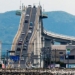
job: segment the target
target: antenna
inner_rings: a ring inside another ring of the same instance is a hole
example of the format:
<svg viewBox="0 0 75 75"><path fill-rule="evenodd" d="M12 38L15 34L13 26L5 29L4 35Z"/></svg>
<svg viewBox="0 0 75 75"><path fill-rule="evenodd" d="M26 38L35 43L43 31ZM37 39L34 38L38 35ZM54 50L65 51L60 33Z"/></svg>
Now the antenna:
<svg viewBox="0 0 75 75"><path fill-rule="evenodd" d="M20 10L21 8L21 0L20 1Z"/></svg>
<svg viewBox="0 0 75 75"><path fill-rule="evenodd" d="M24 8L24 6L22 2L22 11Z"/></svg>
<svg viewBox="0 0 75 75"><path fill-rule="evenodd" d="M40 5L40 0L39 2L39 7Z"/></svg>
<svg viewBox="0 0 75 75"><path fill-rule="evenodd" d="M43 5L43 14L44 12L44 3Z"/></svg>

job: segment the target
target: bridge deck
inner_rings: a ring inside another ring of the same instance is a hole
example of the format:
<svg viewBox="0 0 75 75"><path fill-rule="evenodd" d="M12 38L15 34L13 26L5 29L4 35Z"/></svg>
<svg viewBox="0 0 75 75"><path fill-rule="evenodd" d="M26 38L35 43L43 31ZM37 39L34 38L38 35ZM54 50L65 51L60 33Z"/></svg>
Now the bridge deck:
<svg viewBox="0 0 75 75"><path fill-rule="evenodd" d="M46 34L48 36L55 37L53 38L58 38L62 39L67 40L75 41L75 37L71 36L64 35L51 32L44 30L44 34Z"/></svg>

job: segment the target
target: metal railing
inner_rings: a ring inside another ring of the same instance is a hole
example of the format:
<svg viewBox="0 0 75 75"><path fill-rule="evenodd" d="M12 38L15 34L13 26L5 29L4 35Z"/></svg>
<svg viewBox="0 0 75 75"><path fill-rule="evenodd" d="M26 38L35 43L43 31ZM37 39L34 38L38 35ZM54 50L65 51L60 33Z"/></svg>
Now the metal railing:
<svg viewBox="0 0 75 75"><path fill-rule="evenodd" d="M38 24L37 26L38 23L38 16L40 13L39 14L40 10L38 6L36 13L34 25L35 25L33 31L32 35L30 39L29 43L33 43L35 38L37 34L36 35L37 29ZM32 50L32 45L29 45L28 50L28 54L30 52L31 53L32 52L31 48Z"/></svg>
<svg viewBox="0 0 75 75"><path fill-rule="evenodd" d="M71 36L63 35L64 34L59 34L51 32L44 30L44 34L48 34L46 35L51 36L64 39L70 40L74 40L75 42L75 37Z"/></svg>

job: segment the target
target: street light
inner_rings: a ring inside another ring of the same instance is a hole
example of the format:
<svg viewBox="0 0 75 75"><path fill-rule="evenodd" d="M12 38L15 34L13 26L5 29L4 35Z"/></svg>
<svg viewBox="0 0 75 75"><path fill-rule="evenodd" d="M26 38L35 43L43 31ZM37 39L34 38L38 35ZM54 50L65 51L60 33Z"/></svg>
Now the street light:
<svg viewBox="0 0 75 75"><path fill-rule="evenodd" d="M56 63L56 48L55 50L55 65Z"/></svg>
<svg viewBox="0 0 75 75"><path fill-rule="evenodd" d="M40 54L40 69L41 67L41 52Z"/></svg>

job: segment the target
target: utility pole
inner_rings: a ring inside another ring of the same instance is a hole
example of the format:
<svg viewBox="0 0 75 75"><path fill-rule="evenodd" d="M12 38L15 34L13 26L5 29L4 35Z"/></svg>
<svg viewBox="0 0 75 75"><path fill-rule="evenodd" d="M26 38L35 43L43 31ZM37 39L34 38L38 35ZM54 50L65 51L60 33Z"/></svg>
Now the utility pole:
<svg viewBox="0 0 75 75"><path fill-rule="evenodd" d="M0 63L2 63L1 60L1 48L2 44L0 40Z"/></svg>
<svg viewBox="0 0 75 75"><path fill-rule="evenodd" d="M7 66L8 64L8 49L7 51Z"/></svg>
<svg viewBox="0 0 75 75"><path fill-rule="evenodd" d="M41 67L41 52L40 54L40 69Z"/></svg>
<svg viewBox="0 0 75 75"><path fill-rule="evenodd" d="M21 0L20 1L20 11L21 9Z"/></svg>
<svg viewBox="0 0 75 75"><path fill-rule="evenodd" d="M50 69L51 67L51 45L49 48L49 52L50 62Z"/></svg>
<svg viewBox="0 0 75 75"><path fill-rule="evenodd" d="M56 63L56 48L55 50L55 62L54 67Z"/></svg>
<svg viewBox="0 0 75 75"><path fill-rule="evenodd" d="M2 44L0 40L0 64L1 62L1 48Z"/></svg>

